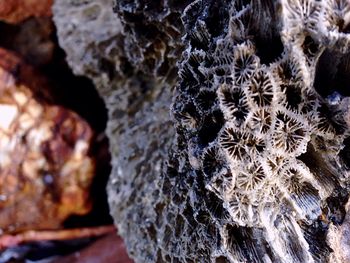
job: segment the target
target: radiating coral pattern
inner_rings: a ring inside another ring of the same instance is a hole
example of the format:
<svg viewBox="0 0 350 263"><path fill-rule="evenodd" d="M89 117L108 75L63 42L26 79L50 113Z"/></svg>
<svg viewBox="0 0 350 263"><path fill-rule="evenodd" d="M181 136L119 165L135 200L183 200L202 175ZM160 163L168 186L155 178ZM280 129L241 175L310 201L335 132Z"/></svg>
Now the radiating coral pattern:
<svg viewBox="0 0 350 263"><path fill-rule="evenodd" d="M105 100L109 111L108 135L110 140L113 168L108 187L109 201L112 215L129 252L136 262L279 262L286 263L303 262L340 262L335 252L340 250L333 241L346 213L345 207L350 191L350 113L349 109L350 57L350 2L346 0L167 0L161 1L139 0L114 0L114 16L106 0L55 0L54 12L60 40L68 55L68 59L75 72L91 77Z"/></svg>
<svg viewBox="0 0 350 263"><path fill-rule="evenodd" d="M228 4L211 4L222 12L227 12L227 19L220 29L217 25L205 2L200 0L189 5L183 18L188 30L185 37L188 42L179 70L178 94L173 107L174 115L184 133L184 140L195 143L188 143L188 153L196 153L197 162L189 160L193 170L204 173L205 189L212 192L221 200L223 208L230 215L222 229L229 227L240 233L260 228L263 234L251 233L251 237L239 239L236 234L220 231L223 241L222 251L226 260L234 262L324 262L331 251L327 245L308 239L308 231L323 222L328 201L335 189L345 188L349 181L347 176L343 177L344 169L338 154L344 147L343 141L350 133L341 114L341 103L332 106L327 99L319 94L315 86L316 73L320 58L324 52L331 52L340 56L349 51L350 34L342 32L350 17L348 1L323 1L289 0L272 3L256 1L232 1ZM276 17L271 16L267 31L259 32L261 17L268 14L268 8L277 9ZM329 162L328 167L317 168L318 162ZM263 242L267 242L266 251L261 248ZM318 160L314 153L321 155ZM238 252L239 246L243 253Z"/></svg>

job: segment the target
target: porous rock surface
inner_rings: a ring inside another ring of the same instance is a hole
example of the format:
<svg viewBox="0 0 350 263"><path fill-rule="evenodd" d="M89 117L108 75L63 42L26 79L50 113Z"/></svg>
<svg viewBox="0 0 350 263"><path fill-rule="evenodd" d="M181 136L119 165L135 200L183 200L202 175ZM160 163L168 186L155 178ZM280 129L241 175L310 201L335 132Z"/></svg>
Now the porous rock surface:
<svg viewBox="0 0 350 263"><path fill-rule="evenodd" d="M111 143L113 169L108 188L111 212L131 256L139 262L337 262L346 257L347 242L333 242L338 231L346 232L346 225L342 226L349 190L350 148L349 125L349 39L350 2L343 0L304 0L254 1L229 0L163 1L117 0L114 9L119 17L113 15L108 1L56 1L54 8L55 18L62 46L68 52L68 60L75 72L91 77L104 98L109 111L108 133ZM99 15L87 18L82 15L93 7L100 10ZM66 23L75 23L70 28Z"/></svg>
<svg viewBox="0 0 350 263"><path fill-rule="evenodd" d="M155 260L154 252L157 248L154 239L155 228L150 224L150 235L144 236L145 229L142 225L148 218L157 216L154 207L160 191L155 188L164 167L163 161L167 159L168 151L173 143L175 134L169 112L177 73L174 69L175 59L169 60L164 57L164 53L181 53L180 47L168 47L168 42L148 48L144 53L142 60L153 60L159 67L160 76L153 75L153 69L144 67L142 62L134 60L132 52L126 50L139 41L140 45L146 40L137 33L133 38L124 33L123 20L117 17L112 10L112 2L103 0L101 1L56 1L53 7L54 19L58 29L60 43L67 53L67 60L76 74L89 76L94 82L105 102L108 109L109 119L107 130L112 156L112 174L108 188L111 211L118 227L118 233L123 236L128 236L132 238L126 242L130 254L135 256L132 247L140 249L145 256ZM100 10L97 15L90 19L86 17L86 11L94 8ZM135 19L135 23L148 25L147 20L157 20L150 15L139 20ZM178 33L165 41L177 43L181 46L180 40L181 34ZM132 229L119 224L130 221L131 217L134 221ZM164 35L159 26L159 31L149 39L149 43L159 35ZM139 242L140 235L149 244ZM180 11L173 11L180 20ZM147 35L147 26L140 31ZM140 206L133 206L136 202ZM128 177L123 178L128 173Z"/></svg>

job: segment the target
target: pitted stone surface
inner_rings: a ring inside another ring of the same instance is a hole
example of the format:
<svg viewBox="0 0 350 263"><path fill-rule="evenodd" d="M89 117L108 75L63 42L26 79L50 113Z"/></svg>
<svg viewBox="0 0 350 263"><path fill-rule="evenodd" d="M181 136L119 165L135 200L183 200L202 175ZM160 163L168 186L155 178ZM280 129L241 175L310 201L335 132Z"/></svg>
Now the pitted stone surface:
<svg viewBox="0 0 350 263"><path fill-rule="evenodd" d="M75 21L76 29L67 35L62 21L69 21L63 10L83 13L93 3L67 4L62 0L55 3L55 19L59 29L60 39L70 58L81 52L87 60L82 63L69 59L76 72L92 77L109 109L109 125L108 130L113 158L113 169L108 190L112 214L131 255L139 262L335 262L339 249L329 242L345 216L345 207L349 191L349 92L346 84L350 78L348 63L350 55L349 42L350 3L344 0L309 0L247 1L233 0L215 1L209 0L181 1L178 5L169 0L156 4L152 1L131 0L116 1L114 9L118 16L97 16L96 22L110 17L111 29L103 28L102 32L110 32L103 45L99 45L99 38L82 39L82 50L74 51L75 32L97 32L101 25L90 20L91 28L85 26L82 17Z"/></svg>

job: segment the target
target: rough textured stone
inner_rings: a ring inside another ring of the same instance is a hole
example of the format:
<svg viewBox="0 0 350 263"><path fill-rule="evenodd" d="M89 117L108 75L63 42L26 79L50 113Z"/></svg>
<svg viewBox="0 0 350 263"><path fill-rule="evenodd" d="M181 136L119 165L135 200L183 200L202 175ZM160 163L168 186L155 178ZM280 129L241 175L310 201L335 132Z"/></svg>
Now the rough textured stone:
<svg viewBox="0 0 350 263"><path fill-rule="evenodd" d="M54 100L50 95L50 90L46 81L18 57L12 53L0 48L0 108L2 113L0 119L0 227L3 232L10 233L26 230L45 229L57 229L67 217L73 214L86 214L90 209L89 190L95 170L95 166L93 158L89 156L89 150L93 140L93 132L87 123L76 114L62 107L53 105Z"/></svg>
<svg viewBox="0 0 350 263"><path fill-rule="evenodd" d="M347 85L349 78L349 41L350 3L344 0L309 0L251 1L229 0L164 1L160 2L136 0L116 1L114 9L120 18L98 15L87 20L80 15L69 33L66 24L71 14L82 14L94 6L100 6L99 14L111 12L102 2L92 2L56 1L54 12L61 42L66 51L71 65L76 72L91 77L105 100L109 111L108 133L111 143L113 169L108 188L111 211L131 256L139 262L335 262L347 256L330 241L335 230L343 223L349 190L349 93ZM99 29L106 33L104 46L97 34ZM84 54L79 61L72 59L76 54ZM75 49L75 42L79 43L84 49ZM84 39L83 35L95 37Z"/></svg>
<svg viewBox="0 0 350 263"><path fill-rule="evenodd" d="M164 167L163 160L167 158L168 151L173 143L175 134L170 117L169 108L175 83L176 74L174 68L175 58L168 60L164 52L174 54L180 50L175 51L176 47L168 47L167 43L162 43L160 47L168 50L162 51L159 57L158 44L149 44L148 55L137 61L133 59L131 50L123 50L142 42L144 38L133 38L127 33L123 33L122 23L128 24L122 17L127 15L123 11L120 19L113 13L106 1L102 1L91 3L82 2L76 5L66 1L56 1L54 8L54 19L58 29L60 43L67 53L68 61L75 73L91 77L100 93L104 99L109 112L109 119L107 133L109 137L112 156L113 171L109 186L109 197L112 214L118 215L114 218L121 235L132 237L127 242L128 249L138 246L144 256L155 259L154 252L157 248L153 242L153 226L148 230L141 223L145 221L151 216L155 218L156 214L153 208L155 204L158 193L153 191L156 184ZM155 59L154 63L161 65L165 60L169 61L166 70L155 76L150 68L142 62L149 55ZM84 20L84 13L94 5L100 6L100 15L92 20ZM130 216L140 222L140 228L125 228L123 222L127 221ZM149 246L143 247L144 243L140 243L138 239L145 231L149 231L148 237L144 236L149 242ZM179 41L180 33L172 38L162 39L158 37L154 42L165 41L173 41L176 36ZM132 205L133 201L140 202L145 209L141 209ZM152 23L145 22L143 31L147 31L148 27L153 28ZM70 31L71 16L78 18ZM120 180L114 177L119 175L123 176L127 174L131 177ZM141 191L128 191L132 187ZM147 186L143 181L154 182ZM179 20L180 13L177 8L176 14ZM75 43L81 44L81 49L76 47ZM119 213L121 207L125 208L123 212ZM133 235L132 231L138 231L137 235ZM153 19L144 17L144 21ZM146 204L141 200L150 200ZM133 255L133 248L128 252ZM100 34L101 28L105 34ZM160 35L164 33L156 32Z"/></svg>
<svg viewBox="0 0 350 263"><path fill-rule="evenodd" d="M183 27L180 16L184 9L190 2L189 0L169 1L142 1L134 0L132 1L115 1L114 10L119 16L123 26L125 53L131 64L137 68L139 68L145 72L160 76L166 75L181 55L179 46L181 45L180 39Z"/></svg>
<svg viewBox="0 0 350 263"><path fill-rule="evenodd" d="M67 54L67 61L71 66L75 74L82 75L86 75L94 79L101 79L102 82L110 77L108 74L114 72L114 61L118 61L119 48L118 41L121 31L121 27L119 19L112 13L112 2L107 0L93 1L56 1L53 7L54 13L54 20L57 26L57 29L60 36L59 43L63 47Z"/></svg>
<svg viewBox="0 0 350 263"><path fill-rule="evenodd" d="M173 110L177 128L183 131L180 138L183 146L179 152L186 153L181 164L174 169L185 166L187 176L176 176L177 181L192 180L188 186L189 198L181 197L180 203L188 205L193 212L186 216L185 209L173 213L175 218L181 216L186 223L182 234L176 237L176 230L171 233L173 244L167 246L168 255L175 260L179 258L171 251L191 238L187 234L191 228L197 227L193 240L206 240L207 250L191 256L190 260L211 258L212 261L223 259L234 262L312 262L326 261L332 250L326 242L327 227L340 223L345 213L334 212L344 205L344 201L347 197L348 172L341 154L348 132L348 128L343 118L344 112L342 97L335 99L322 97L314 83L319 77L316 71L324 51L340 56L341 52L349 52L345 47L347 36L335 32L329 37L326 29L337 12L325 2L304 2L293 1L267 5L254 1L248 5L235 1L220 4L213 2L197 1L188 7L183 18L186 28L187 47L183 54L179 70L180 79ZM219 213L197 204L208 192L214 194L217 199L215 207L222 207ZM207 231L208 222L201 222L202 217L210 217L215 224ZM173 229L179 222L168 223L164 226ZM199 250L190 242L188 251ZM187 262L187 258L179 257L180 262ZM339 41L345 43L341 47Z"/></svg>

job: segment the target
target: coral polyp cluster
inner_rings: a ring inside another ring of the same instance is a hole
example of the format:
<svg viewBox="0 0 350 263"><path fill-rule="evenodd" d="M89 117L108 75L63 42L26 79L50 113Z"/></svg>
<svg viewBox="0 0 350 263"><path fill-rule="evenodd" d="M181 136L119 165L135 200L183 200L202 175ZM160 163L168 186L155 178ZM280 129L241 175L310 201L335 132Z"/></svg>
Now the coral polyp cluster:
<svg viewBox="0 0 350 263"><path fill-rule="evenodd" d="M62 41L75 71L93 78L109 109L108 133L111 143L113 169L108 189L111 212L130 254L138 262L334 262L342 257L337 254L341 250L330 242L343 221L350 188L350 149L349 116L350 3L345 0L289 0L263 1L226 0L164 1L156 2L140 0L115 1L115 11L119 18L99 16L96 21L107 20L103 40L88 38L89 46L75 53L84 55L82 68L74 62L73 41L75 35L68 31L62 22L67 6L80 14L91 5L83 1L78 5L56 0L56 19ZM78 36L88 36L89 30L98 36L98 27L86 29L83 22L76 21ZM109 32L107 25L115 24Z"/></svg>
<svg viewBox="0 0 350 263"><path fill-rule="evenodd" d="M341 111L340 105L334 107L318 93L314 85L318 61L325 49L336 46L349 37L333 28L332 35L328 34L335 15L347 14L348 3L333 3L341 10L328 9L331 5L322 1L282 1L270 7L280 9L281 15L278 20L281 34L279 39L278 31L273 24L268 25L271 31L261 35L255 30L259 27L258 18L255 23L253 16L268 10L261 10L258 1L245 4L239 1L233 1L227 5L211 4L220 11L227 12L227 19L220 35L210 32L212 20L208 8L203 1L197 1L186 9L184 20L189 22L187 28L201 33L186 32L187 45L180 67L178 93L173 106L174 115L179 121L178 129L185 130L183 139L193 143L188 145L187 152L196 154L197 162L188 162L196 174L203 172L205 180L202 191L210 191L215 194L229 215L227 220L241 231L246 231L251 228L261 228L273 254L283 262L310 262L321 260L320 255L314 252L304 233L305 226L311 227L323 217L328 198L332 195L328 183L314 166L321 161L310 155L311 149L316 149L317 154L331 162L327 165L332 174L332 190L346 186L347 182L336 171L343 169L338 154L343 147L343 140L349 135L343 117L336 118L332 115L336 110ZM248 260L238 254L236 248L228 246L223 249L229 261L238 262ZM279 52L267 59L264 53L271 53L263 37L280 43ZM199 106L198 98L204 91L211 94L212 104L204 110ZM251 255L249 262L259 262L258 253ZM201 46L197 46L198 35L206 37ZM222 118L209 117L215 112L222 114ZM188 116L194 120L191 125L187 125ZM349 50L343 45L339 53ZM319 150L321 140L323 145L323 152ZM282 255L282 250L287 251L287 255ZM198 16L198 9L203 11Z"/></svg>
<svg viewBox="0 0 350 263"><path fill-rule="evenodd" d="M249 12L249 6L241 6L242 10L237 10L232 6L226 35L215 42L208 39L206 43L212 43L205 49L190 45L185 52L185 59L180 67L180 95L175 102L174 111L191 137L200 137L203 126L211 124L204 120L206 116L216 111L222 112L223 118L211 141L200 142L201 138L194 139L201 144L189 145L197 148L189 151L203 152L202 163L204 169L208 154L221 159L218 163L225 163L229 170L231 178L227 179L224 174L220 175L217 171L205 172L208 179L206 187L218 196L236 224L251 227L262 226L262 211L273 207L277 215L284 205L284 198L296 215L298 220L308 220L310 211L317 214L310 216L314 219L321 215L320 201L316 210L314 199L321 199L318 194L322 187L309 170L298 158L305 152L313 134L318 134L321 138L325 132L320 126L321 117L317 109L327 106L324 101L317 93L311 84L304 80L303 71L307 71L306 56L298 57L286 47L272 63L262 63L256 52L256 47L247 34L242 40L243 32L237 35L235 26L236 14ZM211 107L204 111L199 107L198 96L202 93L202 89L216 97L217 103L212 103ZM198 120L188 127L185 122L191 117ZM280 169L271 166L271 159L278 160ZM309 193L295 187L304 185L308 186ZM217 186L218 177L222 177L220 191ZM201 78L212 80L205 84ZM209 38L209 32L200 34ZM214 146L217 150L216 154L211 153ZM189 35L190 44L193 37ZM192 72L192 74L186 74L181 72ZM241 24L248 28L249 24ZM332 136L337 136L333 130Z"/></svg>

